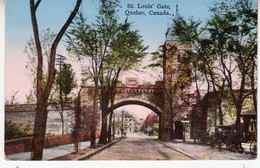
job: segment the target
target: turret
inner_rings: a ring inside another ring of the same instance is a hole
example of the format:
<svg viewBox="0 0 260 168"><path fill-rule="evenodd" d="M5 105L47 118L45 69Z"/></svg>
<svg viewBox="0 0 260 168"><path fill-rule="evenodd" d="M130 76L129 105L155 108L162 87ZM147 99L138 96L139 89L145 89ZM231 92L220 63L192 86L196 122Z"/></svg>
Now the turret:
<svg viewBox="0 0 260 168"><path fill-rule="evenodd" d="M178 0L177 0L176 5L176 10L174 18L172 20L172 25L171 23L170 27L167 28L167 32L165 33L166 37L166 43L171 42L179 42L178 36L177 36L174 35L173 37L172 33L174 24L174 20L178 20L179 19L178 4Z"/></svg>

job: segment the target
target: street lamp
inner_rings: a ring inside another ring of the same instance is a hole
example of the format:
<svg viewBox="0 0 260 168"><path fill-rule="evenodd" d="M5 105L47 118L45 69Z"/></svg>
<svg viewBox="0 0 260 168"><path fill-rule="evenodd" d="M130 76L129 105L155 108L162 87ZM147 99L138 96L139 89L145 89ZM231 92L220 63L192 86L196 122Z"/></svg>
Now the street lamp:
<svg viewBox="0 0 260 168"><path fill-rule="evenodd" d="M184 123L183 134L183 142L185 142L185 140L186 142L185 137L186 123L189 123L189 119L188 121L186 114L184 117L184 120L181 120L182 123Z"/></svg>

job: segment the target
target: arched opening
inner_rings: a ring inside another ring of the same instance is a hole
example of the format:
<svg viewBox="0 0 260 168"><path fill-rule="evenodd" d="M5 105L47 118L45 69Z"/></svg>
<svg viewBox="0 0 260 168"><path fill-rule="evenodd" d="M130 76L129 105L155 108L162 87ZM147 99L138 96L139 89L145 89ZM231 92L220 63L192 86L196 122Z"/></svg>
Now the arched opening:
<svg viewBox="0 0 260 168"><path fill-rule="evenodd" d="M123 132L132 134L136 133L139 134L143 134L148 136L152 136L156 138L160 138L160 130L162 111L160 108L151 103L138 100L124 100L118 102L114 104L114 106L109 108L109 112L114 111L117 118L116 121L117 125L120 129L116 129L116 133L120 134L119 132L123 131ZM124 124L124 130L120 130L122 127L119 122L125 122ZM122 118L123 114L125 116L126 113L128 117ZM135 117L130 117L133 113ZM146 111L150 111L148 113L144 112ZM132 109L134 108L135 110ZM141 109L146 109L144 110Z"/></svg>
<svg viewBox="0 0 260 168"><path fill-rule="evenodd" d="M120 107L127 105L139 105L149 108L147 109L151 109L154 112L159 116L161 116L163 112L159 107L155 107L157 106L151 103L148 103L143 101L137 100L123 100L125 101L120 101L114 104L113 107L114 108L109 107L109 111L114 110Z"/></svg>

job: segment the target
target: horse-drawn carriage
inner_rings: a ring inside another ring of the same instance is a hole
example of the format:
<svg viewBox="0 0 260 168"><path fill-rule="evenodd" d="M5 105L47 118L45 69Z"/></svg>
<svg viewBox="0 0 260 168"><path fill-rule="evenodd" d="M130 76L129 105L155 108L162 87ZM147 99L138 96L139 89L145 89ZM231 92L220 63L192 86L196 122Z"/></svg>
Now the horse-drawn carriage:
<svg viewBox="0 0 260 168"><path fill-rule="evenodd" d="M216 145L219 150L223 149L222 148L224 144L228 150L233 151L239 152L243 152L242 143L249 143L250 145L250 152L256 152L257 146L257 139L256 132L247 132L243 131L247 129L244 128L244 125L234 125L230 126L218 126L215 133L211 133L211 134L209 137L210 144L213 149Z"/></svg>
<svg viewBox="0 0 260 168"><path fill-rule="evenodd" d="M204 126L198 126L194 128L193 129L191 136L194 140L194 143L198 142L201 143L205 144L209 144L213 147L217 146L220 151L224 145L228 150L239 151L243 151L242 144L242 143L246 143L250 144L250 153L251 151L253 155L257 153L257 126L256 128L257 122L257 115L255 111L249 110L248 111L241 114L241 124L236 124L227 126L221 125L217 126L214 131L210 133L208 132L206 127Z"/></svg>
<svg viewBox="0 0 260 168"><path fill-rule="evenodd" d="M224 144L226 147L226 149L233 151L243 151L242 144L244 138L242 128L241 126L234 125L236 126L218 126L215 133L210 135L210 143L212 147L212 149L215 145L217 146L219 150L221 150Z"/></svg>

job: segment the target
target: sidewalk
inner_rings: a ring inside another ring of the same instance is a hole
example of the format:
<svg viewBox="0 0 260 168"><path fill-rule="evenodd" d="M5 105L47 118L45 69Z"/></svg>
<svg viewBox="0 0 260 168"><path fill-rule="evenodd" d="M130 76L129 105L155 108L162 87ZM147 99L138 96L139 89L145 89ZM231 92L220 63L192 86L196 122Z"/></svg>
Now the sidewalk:
<svg viewBox="0 0 260 168"><path fill-rule="evenodd" d="M71 153L75 151L74 146L74 144L67 144L69 145L64 145L51 148L47 148L43 150L43 159L41 160L50 160L54 158L55 158ZM15 160L30 160L30 158L31 152L22 152L24 153L11 154L6 156L8 158L6 159ZM81 150L89 147L90 145L90 141L88 140L89 141L84 141L79 144ZM97 143L99 139L96 139L96 141Z"/></svg>
<svg viewBox="0 0 260 168"><path fill-rule="evenodd" d="M250 147L249 143L242 143L242 147L245 151L242 153L234 152L227 150L225 145L223 145L223 149L220 151L216 148L211 148L209 144L204 144L199 142L195 143L194 144L193 139L186 139L186 143L185 141L184 143L182 139L175 139L175 140L168 142L162 142L165 144L192 157L198 160L252 160L256 159L257 155L253 155L250 151Z"/></svg>
<svg viewBox="0 0 260 168"><path fill-rule="evenodd" d="M195 144L193 139L186 138L186 140L187 141L183 142L183 139L175 139L171 142L181 143L185 143L192 144L202 145L209 146L209 144L204 144L200 142L196 141L196 142ZM243 148L245 153L250 153L250 144L248 143L240 143L242 144L242 148ZM224 144L223 148L225 151L226 146Z"/></svg>
<svg viewBox="0 0 260 168"><path fill-rule="evenodd" d="M116 139L108 143L103 145L98 144L97 143L96 148L86 148L82 150L81 150L76 154L75 152L71 153L55 158L51 159L52 160L86 160L102 151L108 148L113 145L119 141L120 141L126 138L127 137L121 137L117 138L114 138Z"/></svg>

